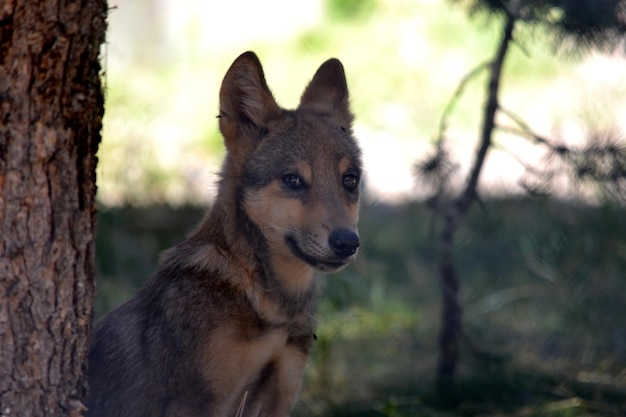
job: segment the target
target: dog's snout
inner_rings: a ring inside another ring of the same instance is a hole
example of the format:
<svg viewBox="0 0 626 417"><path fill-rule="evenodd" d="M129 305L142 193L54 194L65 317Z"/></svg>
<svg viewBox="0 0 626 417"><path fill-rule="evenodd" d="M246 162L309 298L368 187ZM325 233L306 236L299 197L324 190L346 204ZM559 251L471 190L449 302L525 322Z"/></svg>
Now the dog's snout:
<svg viewBox="0 0 626 417"><path fill-rule="evenodd" d="M338 257L347 258L355 253L360 245L359 236L353 231L345 229L337 229L329 236L329 243L331 248Z"/></svg>

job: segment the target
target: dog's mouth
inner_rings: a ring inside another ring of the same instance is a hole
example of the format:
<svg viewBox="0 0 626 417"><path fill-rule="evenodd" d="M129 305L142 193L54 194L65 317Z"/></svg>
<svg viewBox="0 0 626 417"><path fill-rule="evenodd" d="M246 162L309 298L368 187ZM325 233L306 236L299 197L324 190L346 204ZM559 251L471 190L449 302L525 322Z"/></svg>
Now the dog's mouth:
<svg viewBox="0 0 626 417"><path fill-rule="evenodd" d="M348 258L343 258L330 260L326 259L320 259L308 254L302 250L293 236L287 235L284 240L294 255L304 261L311 266L321 271L328 272L337 270L342 268L348 264Z"/></svg>

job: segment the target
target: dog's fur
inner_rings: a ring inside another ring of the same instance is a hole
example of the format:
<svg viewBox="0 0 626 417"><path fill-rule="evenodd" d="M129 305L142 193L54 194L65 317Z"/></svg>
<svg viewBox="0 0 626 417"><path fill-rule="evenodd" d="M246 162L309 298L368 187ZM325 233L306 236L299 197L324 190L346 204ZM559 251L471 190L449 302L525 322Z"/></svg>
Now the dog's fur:
<svg viewBox="0 0 626 417"><path fill-rule="evenodd" d="M163 254L158 270L135 297L103 318L95 327L89 353L88 376L90 391L87 404L89 417L194 416L287 416L298 396L305 360L314 340L314 312L317 292L314 271L336 271L354 259L359 244L357 228L361 156L351 129L353 118L349 108L347 86L342 65L336 58L326 61L318 70L302 96L299 108L290 112L279 107L266 84L261 64L255 54L249 51L236 59L226 74L220 92L219 125L227 150L216 200L200 226L187 239Z"/></svg>

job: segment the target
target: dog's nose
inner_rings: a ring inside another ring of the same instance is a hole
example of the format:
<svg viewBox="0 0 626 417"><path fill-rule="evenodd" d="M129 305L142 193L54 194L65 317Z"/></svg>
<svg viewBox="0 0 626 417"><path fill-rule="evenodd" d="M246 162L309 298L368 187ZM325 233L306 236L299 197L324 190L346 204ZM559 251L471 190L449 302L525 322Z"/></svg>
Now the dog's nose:
<svg viewBox="0 0 626 417"><path fill-rule="evenodd" d="M355 232L345 229L337 229L329 236L329 245L337 256L343 258L347 258L355 253L360 244L359 237Z"/></svg>

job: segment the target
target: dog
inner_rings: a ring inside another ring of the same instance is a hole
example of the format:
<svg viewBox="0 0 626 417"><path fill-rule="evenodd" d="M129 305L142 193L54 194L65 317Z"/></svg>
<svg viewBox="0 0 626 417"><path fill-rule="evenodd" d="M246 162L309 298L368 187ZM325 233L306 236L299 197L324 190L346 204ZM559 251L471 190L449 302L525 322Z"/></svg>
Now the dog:
<svg viewBox="0 0 626 417"><path fill-rule="evenodd" d="M355 259L360 244L357 228L362 170L361 151L352 133L353 120L344 70L340 61L332 58L321 65L304 91L296 110L285 110L278 105L268 87L260 61L252 51L238 57L226 73L219 94L220 103L219 124L227 152L222 165L217 196L200 225L183 242L163 253L156 273L132 299L108 314L94 326L88 358L88 417L197 417L288 416L298 397L306 359L315 339L314 312L319 291L315 271L328 272L340 270Z"/></svg>

